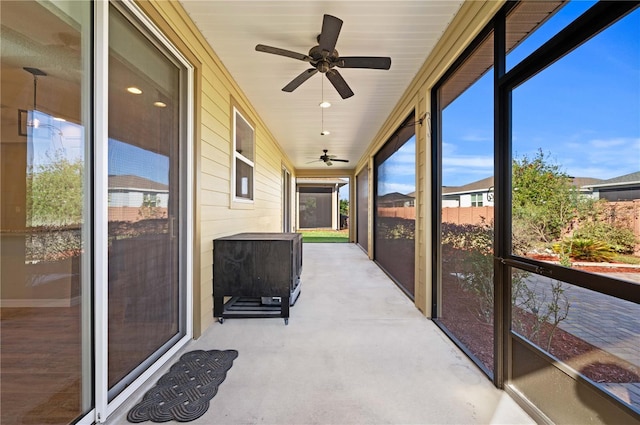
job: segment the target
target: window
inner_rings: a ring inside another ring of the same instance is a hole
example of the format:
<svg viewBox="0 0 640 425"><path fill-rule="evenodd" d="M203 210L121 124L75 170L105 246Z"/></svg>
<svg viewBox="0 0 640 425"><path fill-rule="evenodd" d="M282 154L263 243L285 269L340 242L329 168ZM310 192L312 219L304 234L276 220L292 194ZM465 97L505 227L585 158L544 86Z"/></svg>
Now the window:
<svg viewBox="0 0 640 425"><path fill-rule="evenodd" d="M471 206L476 207L482 207L483 205L483 195L481 194L471 194Z"/></svg>
<svg viewBox="0 0 640 425"><path fill-rule="evenodd" d="M233 113L233 141L234 145L233 170L233 177L232 175L234 200L240 200L253 201L254 197L254 156L255 148L254 129L238 110L234 106Z"/></svg>

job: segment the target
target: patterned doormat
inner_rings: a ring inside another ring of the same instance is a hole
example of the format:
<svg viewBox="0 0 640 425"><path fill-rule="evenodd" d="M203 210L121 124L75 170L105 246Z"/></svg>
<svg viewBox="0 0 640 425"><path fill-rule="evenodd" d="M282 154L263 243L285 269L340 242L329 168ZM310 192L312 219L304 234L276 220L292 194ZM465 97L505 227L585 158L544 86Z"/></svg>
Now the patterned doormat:
<svg viewBox="0 0 640 425"><path fill-rule="evenodd" d="M208 410L210 400L216 395L219 385L224 381L227 372L231 367L238 354L237 350L212 350L208 351L196 350L184 354L170 369L144 396L141 402L134 406L128 413L127 418L129 422L138 423L146 421L165 422L172 420L183 422L195 420L201 416Z"/></svg>

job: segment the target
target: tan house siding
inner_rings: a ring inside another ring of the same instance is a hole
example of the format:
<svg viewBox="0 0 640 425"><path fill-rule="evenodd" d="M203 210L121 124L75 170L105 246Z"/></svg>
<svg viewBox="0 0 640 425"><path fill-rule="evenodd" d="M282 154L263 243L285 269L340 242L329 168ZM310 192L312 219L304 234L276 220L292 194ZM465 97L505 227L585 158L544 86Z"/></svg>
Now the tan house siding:
<svg viewBox="0 0 640 425"><path fill-rule="evenodd" d="M199 336L204 329L213 323L212 280L213 239L240 232L263 231L281 231L282 219L281 166L286 166L290 171L294 170L291 163L234 80L178 2L170 1L138 2L140 6L179 49L194 63L196 86L195 154L194 245L194 337ZM232 104L238 106L254 126L256 142L254 203L237 206L231 199Z"/></svg>

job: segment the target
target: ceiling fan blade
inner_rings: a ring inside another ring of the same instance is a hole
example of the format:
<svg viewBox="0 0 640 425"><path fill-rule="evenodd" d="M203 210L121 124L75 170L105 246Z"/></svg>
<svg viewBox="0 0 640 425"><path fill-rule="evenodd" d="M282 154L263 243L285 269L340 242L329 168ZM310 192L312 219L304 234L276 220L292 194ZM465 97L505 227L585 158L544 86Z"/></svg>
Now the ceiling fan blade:
<svg viewBox="0 0 640 425"><path fill-rule="evenodd" d="M295 52L287 50L269 46L258 44L255 48L256 51L258 51L278 55L292 58L307 62L314 60L310 56Z"/></svg>
<svg viewBox="0 0 640 425"><path fill-rule="evenodd" d="M283 88L282 87L282 91L288 92L292 92L303 83L312 76L318 72L318 70L314 68L311 68L304 71Z"/></svg>
<svg viewBox="0 0 640 425"><path fill-rule="evenodd" d="M386 70L390 69L391 63L391 57L340 57L336 63L338 67L343 68L357 68L380 69Z"/></svg>
<svg viewBox="0 0 640 425"><path fill-rule="evenodd" d="M332 69L328 71L327 70L326 75L329 80L338 92L343 99L349 98L354 95L353 91L350 88L339 72L334 69Z"/></svg>
<svg viewBox="0 0 640 425"><path fill-rule="evenodd" d="M326 51L330 53L334 51L341 28L343 21L336 17L331 15L325 14L323 18L322 30L319 39L319 46L322 51Z"/></svg>
<svg viewBox="0 0 640 425"><path fill-rule="evenodd" d="M349 162L349 160L343 159L332 158L331 161L340 162Z"/></svg>

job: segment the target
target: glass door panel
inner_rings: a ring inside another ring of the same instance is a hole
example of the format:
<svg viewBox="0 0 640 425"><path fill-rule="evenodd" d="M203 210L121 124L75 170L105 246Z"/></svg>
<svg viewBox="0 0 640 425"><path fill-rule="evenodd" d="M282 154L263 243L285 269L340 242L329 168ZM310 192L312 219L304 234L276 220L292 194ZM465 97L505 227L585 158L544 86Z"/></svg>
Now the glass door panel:
<svg viewBox="0 0 640 425"><path fill-rule="evenodd" d="M1 72L1 126L0 183L0 290L1 294L0 325L1 329L0 396L2 402L0 424L68 424L93 408L91 292L91 246L89 177L91 172L88 118L89 114L90 84L91 2L4 2L0 4L2 43Z"/></svg>
<svg viewBox="0 0 640 425"><path fill-rule="evenodd" d="M374 159L375 167L375 204L374 259L396 282L401 289L413 300L415 292L415 174L415 142L414 115L412 114L376 155Z"/></svg>
<svg viewBox="0 0 640 425"><path fill-rule="evenodd" d="M494 273L493 266L494 244L494 192L493 59L493 33L489 33L440 87L438 92L441 111L441 126L440 217L440 258L441 272L438 287L437 323L453 336L462 349L491 377L494 367Z"/></svg>
<svg viewBox="0 0 640 425"><path fill-rule="evenodd" d="M112 6L110 14L109 99L108 191L109 247L108 379L111 399L142 370L185 332L181 327L179 252L180 242L180 101L181 69L164 51Z"/></svg>

